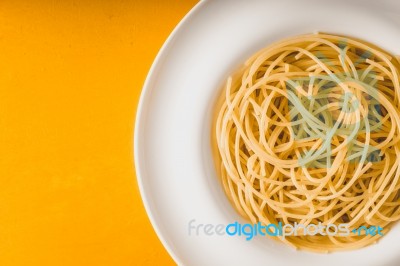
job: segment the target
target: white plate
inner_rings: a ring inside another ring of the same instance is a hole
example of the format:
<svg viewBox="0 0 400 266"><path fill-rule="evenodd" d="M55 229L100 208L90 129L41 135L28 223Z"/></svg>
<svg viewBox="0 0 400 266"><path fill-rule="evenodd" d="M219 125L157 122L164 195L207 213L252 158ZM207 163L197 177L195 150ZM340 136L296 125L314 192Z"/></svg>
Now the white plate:
<svg viewBox="0 0 400 266"><path fill-rule="evenodd" d="M257 50L285 37L318 31L354 36L374 43L396 54L400 54L400 20L398 14L400 3L395 1L339 1L244 1L204 1L198 4L175 29L159 53L146 80L138 110L135 133L135 155L138 180L144 203L156 232L177 263L187 265L371 265L400 265L400 248L397 242L400 236L400 227L396 227L376 245L353 251L328 254L318 254L294 250L274 240L259 237L247 242L244 237L189 235L188 222L195 218L195 224L228 224L235 221L244 222L230 205L222 190L213 167L210 144L211 111L220 87L228 75Z"/></svg>

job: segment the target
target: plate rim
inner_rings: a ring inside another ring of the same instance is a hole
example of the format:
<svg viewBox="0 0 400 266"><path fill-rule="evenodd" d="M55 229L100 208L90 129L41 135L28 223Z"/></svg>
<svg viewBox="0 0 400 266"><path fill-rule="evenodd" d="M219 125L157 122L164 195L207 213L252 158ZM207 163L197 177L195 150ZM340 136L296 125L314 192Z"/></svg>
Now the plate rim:
<svg viewBox="0 0 400 266"><path fill-rule="evenodd" d="M143 177L144 175L143 164L139 149L141 136L141 129L143 126L143 114L145 110L145 102L151 89L151 84L155 76L154 74L161 63L166 51L170 48L174 38L178 33L184 24L193 17L193 15L199 11L209 0L201 0L191 8L177 24L164 42L158 52L148 72L141 90L139 101L137 106L134 126L133 149L134 161L136 176L136 180L138 185L142 203L143 203L146 213L155 232L158 238L168 253L177 265L183 265L181 258L174 252L169 243L161 232L161 230L155 221L153 211L150 207L149 196L144 187Z"/></svg>

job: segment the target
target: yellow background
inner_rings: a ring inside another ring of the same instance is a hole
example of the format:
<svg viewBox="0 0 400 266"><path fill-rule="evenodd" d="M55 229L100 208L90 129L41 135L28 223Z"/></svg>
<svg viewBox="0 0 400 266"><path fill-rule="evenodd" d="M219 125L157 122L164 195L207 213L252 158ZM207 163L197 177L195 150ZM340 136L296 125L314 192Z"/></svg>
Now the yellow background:
<svg viewBox="0 0 400 266"><path fill-rule="evenodd" d="M135 113L144 79L157 52L173 28L195 4L195 0L141 1L91 1L34 1L2 0L0 4L0 254L0 266L19 265L29 266L62 265L93 266L108 265L169 265L174 264L153 231L143 207L137 186L133 161L133 134Z"/></svg>

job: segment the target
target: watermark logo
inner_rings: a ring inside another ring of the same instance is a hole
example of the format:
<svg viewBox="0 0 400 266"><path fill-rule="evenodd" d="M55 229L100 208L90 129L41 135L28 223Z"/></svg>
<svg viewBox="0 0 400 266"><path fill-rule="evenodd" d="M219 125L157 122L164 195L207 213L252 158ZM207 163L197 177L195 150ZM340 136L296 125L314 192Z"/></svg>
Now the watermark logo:
<svg viewBox="0 0 400 266"><path fill-rule="evenodd" d="M289 112L287 118L291 125L290 132L292 138L296 140L313 140L322 143L318 146L300 150L298 156L298 163L300 167L323 169L331 168L335 158L332 149L331 141L336 137L344 138L346 153L346 161L351 163L380 162L383 158L381 150L367 143L361 145L357 135L364 134L379 133L383 126L384 117L387 112L385 108L381 103L383 95L379 90L379 84L385 79L380 75L381 70L373 64L373 51L358 49L352 52L352 59L349 65L349 55L350 47L347 38L338 40L339 59L335 53L326 53L322 50L316 52L314 60L320 64L325 66L324 71L317 71L306 74L297 74L286 80L284 84Z"/></svg>
<svg viewBox="0 0 400 266"><path fill-rule="evenodd" d="M294 223L295 224L283 224L280 222L277 224L270 224L264 225L259 222L256 224L234 222L226 225L222 224L202 223L198 223L194 218L188 222L188 232L189 236L238 236L243 236L248 242L257 236L267 236L284 238L290 236L301 236L308 235L312 236L316 235L327 236L339 236L343 237L359 235L370 235L372 236L379 235L383 236L383 228L379 226L372 226L368 227L364 226L351 230L348 224L343 223L341 224L331 224L325 225L321 223L317 224L310 224L306 225Z"/></svg>

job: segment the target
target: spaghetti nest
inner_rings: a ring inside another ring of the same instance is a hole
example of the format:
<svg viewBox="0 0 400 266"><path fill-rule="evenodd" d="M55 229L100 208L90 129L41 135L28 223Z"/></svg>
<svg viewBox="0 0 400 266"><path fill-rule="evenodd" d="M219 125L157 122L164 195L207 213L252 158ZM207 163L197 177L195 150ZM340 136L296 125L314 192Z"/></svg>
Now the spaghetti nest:
<svg viewBox="0 0 400 266"><path fill-rule="evenodd" d="M279 239L297 248L315 251L332 251L359 248L378 241L380 235L353 234L351 230L366 226L381 226L386 233L392 223L400 219L399 199L400 147L399 61L381 49L365 42L346 37L318 33L290 38L265 48L250 58L240 70L228 78L217 107L214 128L215 161L224 190L237 211L253 223L272 224L301 224L305 226L312 224L333 225L347 224L351 234L345 236L326 234L306 235L301 228L294 235Z"/></svg>

